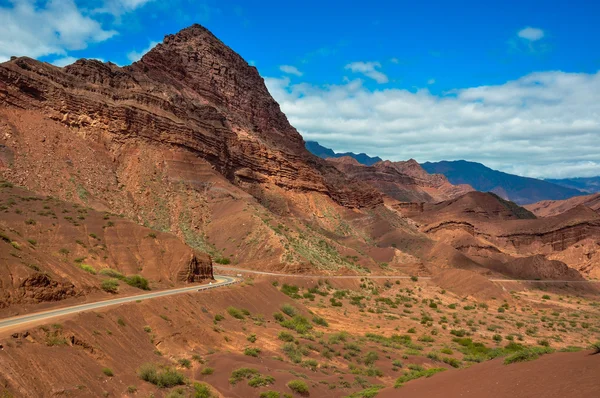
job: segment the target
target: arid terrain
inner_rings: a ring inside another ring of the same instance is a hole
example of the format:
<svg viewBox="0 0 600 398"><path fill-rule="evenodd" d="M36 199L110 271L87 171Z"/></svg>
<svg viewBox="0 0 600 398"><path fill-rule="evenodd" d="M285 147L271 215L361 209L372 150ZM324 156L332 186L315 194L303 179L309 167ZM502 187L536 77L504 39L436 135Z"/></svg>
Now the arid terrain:
<svg viewBox="0 0 600 398"><path fill-rule="evenodd" d="M176 288L213 284L215 276L227 274L241 283L201 291L140 300L0 329L0 397L78 396L262 397L487 396L591 396L600 391L596 376L600 371L600 284L600 217L597 196L540 202L524 208L493 193L475 191L470 185L452 185L444 175L427 173L416 161L378 161L367 167L348 156L326 159L313 156L268 91L259 72L202 26L194 25L170 36L129 67L83 59L61 68L23 56L0 64L0 319ZM517 391L513 384L537 381ZM570 370L559 377L566 362Z"/></svg>

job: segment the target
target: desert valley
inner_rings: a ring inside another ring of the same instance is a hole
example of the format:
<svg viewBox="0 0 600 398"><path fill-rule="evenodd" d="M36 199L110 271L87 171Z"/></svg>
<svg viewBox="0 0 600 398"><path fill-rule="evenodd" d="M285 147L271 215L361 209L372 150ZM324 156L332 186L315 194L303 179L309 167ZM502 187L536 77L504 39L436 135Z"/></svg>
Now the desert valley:
<svg viewBox="0 0 600 398"><path fill-rule="evenodd" d="M14 57L0 65L0 397L422 397L591 397L600 395L600 303L600 193L540 180L490 185L489 190L456 178L459 165L429 164L338 154L305 141L274 100L258 70L202 26L196 24L168 36L129 67L85 58L61 68L29 57Z"/></svg>

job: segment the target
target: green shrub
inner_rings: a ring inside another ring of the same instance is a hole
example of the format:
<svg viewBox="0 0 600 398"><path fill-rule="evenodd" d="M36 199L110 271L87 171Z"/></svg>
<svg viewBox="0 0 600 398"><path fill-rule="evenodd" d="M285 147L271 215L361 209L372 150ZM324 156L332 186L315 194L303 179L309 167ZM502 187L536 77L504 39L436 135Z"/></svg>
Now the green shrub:
<svg viewBox="0 0 600 398"><path fill-rule="evenodd" d="M152 363L147 363L138 368L138 376L143 380L151 383L161 388L167 388L185 384L185 379L182 373L168 367L160 367Z"/></svg>
<svg viewBox="0 0 600 398"><path fill-rule="evenodd" d="M27 240L32 246L36 246L37 245L37 241L33 239L29 239Z"/></svg>
<svg viewBox="0 0 600 398"><path fill-rule="evenodd" d="M214 317L214 321L217 322L224 320L226 318L221 314L216 314Z"/></svg>
<svg viewBox="0 0 600 398"><path fill-rule="evenodd" d="M109 293L117 293L118 291L118 287L119 285L117 280L115 279L109 279L101 282L101 289Z"/></svg>
<svg viewBox="0 0 600 398"><path fill-rule="evenodd" d="M281 331L278 335L278 339L285 342L292 342L295 340L294 336L290 333L285 331Z"/></svg>
<svg viewBox="0 0 600 398"><path fill-rule="evenodd" d="M430 377L437 373L447 370L444 368L434 368L426 369L419 368L421 369L410 370L412 371L407 372L402 376L397 379L394 386L396 388L402 387L406 382L420 378L425 377Z"/></svg>
<svg viewBox="0 0 600 398"><path fill-rule="evenodd" d="M113 278L120 279L120 280L125 279L125 276L119 272L113 269L109 268L104 268L99 271L99 274Z"/></svg>
<svg viewBox="0 0 600 398"><path fill-rule="evenodd" d="M252 334L248 336L247 337L247 341L248 341L252 343L256 342L257 338L256 334Z"/></svg>
<svg viewBox="0 0 600 398"><path fill-rule="evenodd" d="M290 317L296 316L297 312L296 308L291 305L286 303L281 306L281 310L282 312Z"/></svg>
<svg viewBox="0 0 600 398"><path fill-rule="evenodd" d="M590 347L593 352L593 355L600 354L600 341L598 341L594 343Z"/></svg>
<svg viewBox="0 0 600 398"><path fill-rule="evenodd" d="M200 373L203 375L212 375L214 372L214 368L210 367L206 367L202 369Z"/></svg>
<svg viewBox="0 0 600 398"><path fill-rule="evenodd" d="M189 369L191 366L191 362L189 359L183 358L177 361L179 365L185 368Z"/></svg>
<svg viewBox="0 0 600 398"><path fill-rule="evenodd" d="M276 312L278 313L274 313L273 316L276 321L281 322L285 320L285 318L282 313Z"/></svg>
<svg viewBox="0 0 600 398"><path fill-rule="evenodd" d="M449 357L443 357L442 360L445 363L455 368L459 368L462 364L463 363L459 360L455 358Z"/></svg>
<svg viewBox="0 0 600 398"><path fill-rule="evenodd" d="M80 268L85 271L93 275L95 275L96 274L96 270L91 266L86 264L79 264L79 268Z"/></svg>
<svg viewBox="0 0 600 398"><path fill-rule="evenodd" d="M423 335L418 338L418 341L423 342L434 342L435 340L434 338L428 335Z"/></svg>
<svg viewBox="0 0 600 398"><path fill-rule="evenodd" d="M234 318L239 319L241 320L245 318L244 314L243 314L242 310L232 306L229 306L227 309L228 314Z"/></svg>
<svg viewBox="0 0 600 398"><path fill-rule="evenodd" d="M304 334L308 332L312 327L309 321L304 317L300 315L297 315L290 319L287 319L280 323L283 327L294 330L300 334Z"/></svg>
<svg viewBox="0 0 600 398"><path fill-rule="evenodd" d="M12 241L10 242L13 248L17 250L21 250L21 246L19 245L20 244L14 241Z"/></svg>
<svg viewBox="0 0 600 398"><path fill-rule="evenodd" d="M236 384L240 381L245 379L249 379L255 376L255 375L259 375L259 371L255 369L251 368L238 368L232 372L231 376L229 379L230 384L234 385Z"/></svg>
<svg viewBox="0 0 600 398"><path fill-rule="evenodd" d="M520 350L505 358L504 364L511 364L517 362L523 362L533 360L539 358L539 356L553 352L554 350L548 347L531 347L529 348Z"/></svg>
<svg viewBox="0 0 600 398"><path fill-rule="evenodd" d="M217 395L213 393L212 389L207 385L203 383L194 383L194 389L193 398L212 398L217 397Z"/></svg>
<svg viewBox="0 0 600 398"><path fill-rule="evenodd" d="M548 295L544 295L543 294L542 299L546 300L550 300L552 298Z"/></svg>
<svg viewBox="0 0 600 398"><path fill-rule="evenodd" d="M327 321L323 318L318 316L314 316L313 319L313 323L314 323L321 326L328 327L329 325Z"/></svg>
<svg viewBox="0 0 600 398"><path fill-rule="evenodd" d="M261 387L265 387L274 384L275 380L272 376L266 375L268 376L258 375L257 375L253 377L248 381L248 386L256 388Z"/></svg>
<svg viewBox="0 0 600 398"><path fill-rule="evenodd" d="M105 375L109 377L113 377L114 375L113 371L110 368L106 367L102 369L102 371Z"/></svg>
<svg viewBox="0 0 600 398"><path fill-rule="evenodd" d="M292 298L297 299L301 298L298 294L299 289L298 287L293 285L283 284L281 288L281 292L287 295Z"/></svg>
<svg viewBox="0 0 600 398"><path fill-rule="evenodd" d="M280 398L281 396L281 394L279 392L271 390L263 392L259 395L259 398Z"/></svg>
<svg viewBox="0 0 600 398"><path fill-rule="evenodd" d="M27 219L25 222L26 225L36 225L36 221L33 219Z"/></svg>
<svg viewBox="0 0 600 398"><path fill-rule="evenodd" d="M371 351L367 353L363 360L363 362L366 366L370 366L374 364L376 360L380 359L379 358L377 353L373 351Z"/></svg>
<svg viewBox="0 0 600 398"><path fill-rule="evenodd" d="M413 276L410 277L413 282L417 282L418 281L418 277L413 275Z"/></svg>
<svg viewBox="0 0 600 398"><path fill-rule="evenodd" d="M245 355L254 357L258 357L261 351L261 349L260 348L248 347L249 348L245 348L244 353Z"/></svg>
<svg viewBox="0 0 600 398"><path fill-rule="evenodd" d="M128 276L124 279L127 284L133 287L144 290L150 290L148 280L139 275L130 275L132 276Z"/></svg>
<svg viewBox="0 0 600 398"><path fill-rule="evenodd" d="M301 395L307 395L309 394L309 390L308 385L304 381L296 379L297 380L292 380L286 384L288 388L289 388L294 392Z"/></svg>

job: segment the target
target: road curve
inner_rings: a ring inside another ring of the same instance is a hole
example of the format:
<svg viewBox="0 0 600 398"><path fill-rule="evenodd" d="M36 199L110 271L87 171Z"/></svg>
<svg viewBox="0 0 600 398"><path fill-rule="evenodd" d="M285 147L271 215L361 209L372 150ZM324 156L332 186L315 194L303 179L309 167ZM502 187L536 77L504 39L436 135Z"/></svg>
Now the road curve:
<svg viewBox="0 0 600 398"><path fill-rule="evenodd" d="M218 269L226 271L237 272L241 274L251 274L282 277L301 278L343 279L355 279L359 278L378 279L411 279L411 276L403 275L331 275L297 274L286 274L254 270L218 265L213 265L213 269ZM493 282L515 282L538 283L600 283L600 281L582 280L533 280L511 279L503 279L499 278L493 279L488 279ZM430 280L432 277L423 277L419 276L418 280Z"/></svg>
<svg viewBox="0 0 600 398"><path fill-rule="evenodd" d="M23 325L28 323L46 320L57 317L81 312L140 300L144 300L173 295L205 290L221 287L236 283L240 280L234 277L221 275L215 275L215 278L222 281L212 283L211 285L199 285L153 292L96 302L79 305L20 316L8 318L0 320L0 331L6 328Z"/></svg>

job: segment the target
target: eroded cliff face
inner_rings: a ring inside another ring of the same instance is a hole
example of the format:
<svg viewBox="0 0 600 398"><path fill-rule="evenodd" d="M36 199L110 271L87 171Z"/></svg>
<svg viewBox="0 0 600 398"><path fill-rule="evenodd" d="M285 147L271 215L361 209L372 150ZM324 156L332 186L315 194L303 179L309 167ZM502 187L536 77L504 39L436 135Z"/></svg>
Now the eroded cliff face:
<svg viewBox="0 0 600 398"><path fill-rule="evenodd" d="M372 207L382 202L380 194L358 183L350 182L326 162L313 156L305 149L303 139L291 125L269 93L257 70L201 26L195 25L167 38L135 64L123 68L93 60L81 60L63 69L27 58L20 58L0 65L0 105L39 110L45 115L104 143L117 159L125 155L122 147L141 141L154 144L185 148L210 163L231 182L245 189L251 184L271 184L295 190L314 191L325 194L341 205L351 207Z"/></svg>
<svg viewBox="0 0 600 398"><path fill-rule="evenodd" d="M473 190L469 185L453 186L443 175L437 174L433 175L429 174L414 160L403 162L382 161L370 166L366 166L359 163L351 157L339 157L326 159L349 178L366 183L375 189L400 202L439 202L457 197Z"/></svg>

